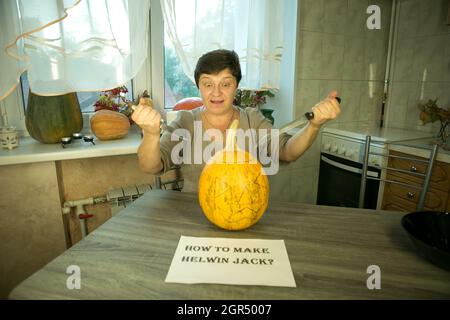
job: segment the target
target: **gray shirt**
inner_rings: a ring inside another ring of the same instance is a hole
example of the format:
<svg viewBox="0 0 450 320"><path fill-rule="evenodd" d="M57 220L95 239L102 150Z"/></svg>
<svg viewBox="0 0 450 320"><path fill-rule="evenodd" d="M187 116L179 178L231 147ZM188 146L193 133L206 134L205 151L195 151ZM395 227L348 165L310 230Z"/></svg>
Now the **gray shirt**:
<svg viewBox="0 0 450 320"><path fill-rule="evenodd" d="M171 130L164 131L160 139L160 150L164 173L178 166L180 166L184 182L183 187L183 191L188 192L197 192L200 175L206 163L204 157L199 155L199 144L201 148L202 155L206 147L213 142L202 139L206 130L194 130L202 120L201 114L203 109L202 107L191 110L181 110L177 112L177 118L170 123ZM255 146L259 138L259 129L271 130L272 125L262 114L259 110L252 108L243 109L235 107L239 114L239 124L238 129L243 129L245 133L249 129L255 129L256 135L245 135L245 145L239 145L247 151L251 152L252 146ZM173 133L180 132L175 129L185 129L185 133L189 134L190 140L185 141L185 148L190 146L190 152L185 149L182 152L184 163L180 165L175 164L173 158L177 156L181 147L181 141L172 137ZM287 134L283 134L279 136L279 150L285 145L291 136ZM268 147L267 154L270 155L270 147ZM267 143L270 145L270 138ZM196 126L195 121L199 121ZM196 148L195 143L198 144Z"/></svg>

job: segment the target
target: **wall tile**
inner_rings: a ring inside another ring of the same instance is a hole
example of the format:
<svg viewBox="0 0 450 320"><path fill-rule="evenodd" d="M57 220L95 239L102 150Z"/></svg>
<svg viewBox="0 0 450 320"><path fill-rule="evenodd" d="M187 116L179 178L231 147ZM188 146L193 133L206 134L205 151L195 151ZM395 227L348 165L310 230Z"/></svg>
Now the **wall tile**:
<svg viewBox="0 0 450 320"><path fill-rule="evenodd" d="M415 37L419 28L419 22L420 12L418 9L422 0L404 0L399 2L399 6L398 8L399 12L398 25L398 36L399 40L407 38Z"/></svg>
<svg viewBox="0 0 450 320"><path fill-rule="evenodd" d="M322 40L322 59L320 73L320 79L342 79L343 68L344 60L344 35L324 34Z"/></svg>
<svg viewBox="0 0 450 320"><path fill-rule="evenodd" d="M329 93L333 90L337 90L339 96L342 90L342 81L340 80L321 80L320 83L319 95L319 99L316 103L323 99L325 99Z"/></svg>
<svg viewBox="0 0 450 320"><path fill-rule="evenodd" d="M313 196L312 200L312 204L316 204L317 202L318 185L319 177L319 165L316 166L312 168L311 173L313 177L313 192L312 196Z"/></svg>
<svg viewBox="0 0 450 320"><path fill-rule="evenodd" d="M318 170L318 162L317 165L310 167L306 167L299 169L293 169L291 172L291 181L289 193L289 201L295 202L302 203L314 204L315 202L317 192Z"/></svg>
<svg viewBox="0 0 450 320"><path fill-rule="evenodd" d="M370 0L369 3L372 4L378 5L380 7L381 15L381 30L385 32L386 35L388 35L390 26L392 10L392 0Z"/></svg>
<svg viewBox="0 0 450 320"><path fill-rule="evenodd" d="M406 120L406 112L408 104L409 88L409 83L405 82L395 81L391 86L391 90L388 96L388 101L385 112L386 116L386 126L396 128L403 128Z"/></svg>
<svg viewBox="0 0 450 320"><path fill-rule="evenodd" d="M420 110L418 109L418 105L420 98L420 89L421 85L417 82L409 82L408 85L408 100L406 112L405 123L407 128L412 129L418 129L418 127L422 125L422 123L419 118Z"/></svg>
<svg viewBox="0 0 450 320"><path fill-rule="evenodd" d="M425 100L425 101L429 99L438 99L438 103L437 101L438 106L445 108L449 106L450 106L450 83L446 82L427 82L424 86L423 99L421 96L421 99Z"/></svg>
<svg viewBox="0 0 450 320"><path fill-rule="evenodd" d="M269 181L270 191L269 201L289 201L290 197L289 191L290 189L290 184L291 170L282 169L275 175L269 175L268 177Z"/></svg>
<svg viewBox="0 0 450 320"><path fill-rule="evenodd" d="M418 21L419 27L417 31L417 35L420 36L431 35L448 34L449 28L446 23L448 11L448 7L449 3L448 0L429 0L425 1L421 1L419 6L420 14L418 17Z"/></svg>
<svg viewBox="0 0 450 320"><path fill-rule="evenodd" d="M341 123L348 123L354 121L358 121L359 119L360 108L361 86L364 82L360 81L342 81L342 88L340 96L342 97L343 101L342 107L341 109L341 113L339 117Z"/></svg>
<svg viewBox="0 0 450 320"><path fill-rule="evenodd" d="M368 81L363 83L361 87L360 107L359 114L359 121L378 121L380 117L381 105L383 93L383 83L379 81Z"/></svg>
<svg viewBox="0 0 450 320"><path fill-rule="evenodd" d="M297 85L296 106L295 113L295 117L298 118L306 112L311 110L311 109L316 103L320 101L320 94L319 96L320 88L320 80L299 80Z"/></svg>
<svg viewBox="0 0 450 320"><path fill-rule="evenodd" d="M321 33L305 31L301 31L300 36L299 55L300 59L298 63L299 79L318 79L320 73L322 61L322 42L323 34Z"/></svg>
<svg viewBox="0 0 450 320"><path fill-rule="evenodd" d="M300 0L300 13L299 26L300 30L314 31L318 32L323 31L324 5L324 0Z"/></svg>
<svg viewBox="0 0 450 320"><path fill-rule="evenodd" d="M344 34L346 28L346 24L345 22L347 14L347 10L348 6L347 4L347 0L326 0L324 3L324 9L323 30L324 32L336 34Z"/></svg>
<svg viewBox="0 0 450 320"><path fill-rule="evenodd" d="M300 158L295 161L290 163L290 167L293 171L293 169L297 169L304 168L304 167L317 165L319 161L320 157L320 140L318 137L310 147Z"/></svg>
<svg viewBox="0 0 450 320"><path fill-rule="evenodd" d="M416 42L412 37L407 39L398 39L397 43L394 61L394 66L393 81L406 81L419 80L418 76L414 74L414 69L413 65ZM415 76L413 79L413 74Z"/></svg>
<svg viewBox="0 0 450 320"><path fill-rule="evenodd" d="M364 62L365 72L365 79L371 81L378 80L383 81L385 76L386 62L387 56L388 40L383 33L377 33L373 31L369 31L366 37L365 46Z"/></svg>
<svg viewBox="0 0 450 320"><path fill-rule="evenodd" d="M363 80L365 73L364 61L365 43L365 37L346 36L344 42L344 47L343 70L342 79L347 80Z"/></svg>
<svg viewBox="0 0 450 320"><path fill-rule="evenodd" d="M445 50L443 45L448 38L449 37L445 35L438 36L420 37L416 39L416 44L414 54L414 72L413 79L421 81L444 81L444 75L443 70L446 70L444 65L447 57L444 58Z"/></svg>
<svg viewBox="0 0 450 320"><path fill-rule="evenodd" d="M444 42L446 45L444 51L443 70L443 80L447 82L450 82L450 35L449 33L446 37L445 42Z"/></svg>
<svg viewBox="0 0 450 320"><path fill-rule="evenodd" d="M345 21L345 35L350 36L364 36L367 29L366 23L368 15L367 16L366 12L368 5L368 1L362 0L348 0L348 4L347 17Z"/></svg>

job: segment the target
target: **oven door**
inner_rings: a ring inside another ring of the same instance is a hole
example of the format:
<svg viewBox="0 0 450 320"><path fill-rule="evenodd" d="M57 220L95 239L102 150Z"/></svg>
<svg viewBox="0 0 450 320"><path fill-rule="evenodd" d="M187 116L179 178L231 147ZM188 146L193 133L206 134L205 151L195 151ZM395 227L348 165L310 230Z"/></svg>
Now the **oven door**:
<svg viewBox="0 0 450 320"><path fill-rule="evenodd" d="M323 153L321 155L318 190L317 201L317 205L324 205L346 207L352 207L357 208L359 204L359 197L362 172L362 165L363 164ZM381 181L368 179L366 185L364 208L376 209L380 182ZM372 177L380 178L381 174L381 170L374 167L369 167L367 174Z"/></svg>

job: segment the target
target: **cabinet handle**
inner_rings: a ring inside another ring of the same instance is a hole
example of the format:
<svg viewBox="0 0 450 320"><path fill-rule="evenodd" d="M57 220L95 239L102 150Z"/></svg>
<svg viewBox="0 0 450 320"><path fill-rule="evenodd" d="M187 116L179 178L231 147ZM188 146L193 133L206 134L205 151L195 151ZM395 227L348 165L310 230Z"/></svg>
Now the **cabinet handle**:
<svg viewBox="0 0 450 320"><path fill-rule="evenodd" d="M406 196L408 197L406 198L413 199L415 197L415 193L413 192L407 192Z"/></svg>
<svg viewBox="0 0 450 320"><path fill-rule="evenodd" d="M411 172L417 172L417 169L413 164L410 169Z"/></svg>

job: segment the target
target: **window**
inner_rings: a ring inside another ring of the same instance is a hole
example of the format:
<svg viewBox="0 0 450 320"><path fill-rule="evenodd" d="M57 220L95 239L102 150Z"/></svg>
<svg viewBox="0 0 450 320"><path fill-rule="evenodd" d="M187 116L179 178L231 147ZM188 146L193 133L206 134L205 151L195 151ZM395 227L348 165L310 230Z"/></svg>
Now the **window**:
<svg viewBox="0 0 450 320"><path fill-rule="evenodd" d="M164 34L164 79L165 77L164 86L164 101L165 109L171 109L177 102L183 98L192 97L199 97L199 92L196 86L196 84L191 81L182 70L181 64L169 39L165 31Z"/></svg>
<svg viewBox="0 0 450 320"><path fill-rule="evenodd" d="M99 97L100 92L78 92L77 95L79 101L80 107L82 113L91 113L95 111L93 106ZM28 102L29 88L27 72L25 72L21 75L20 84L21 82L22 100L25 113L27 106ZM127 84L128 91L126 99L131 100L133 99L133 81L129 81Z"/></svg>

